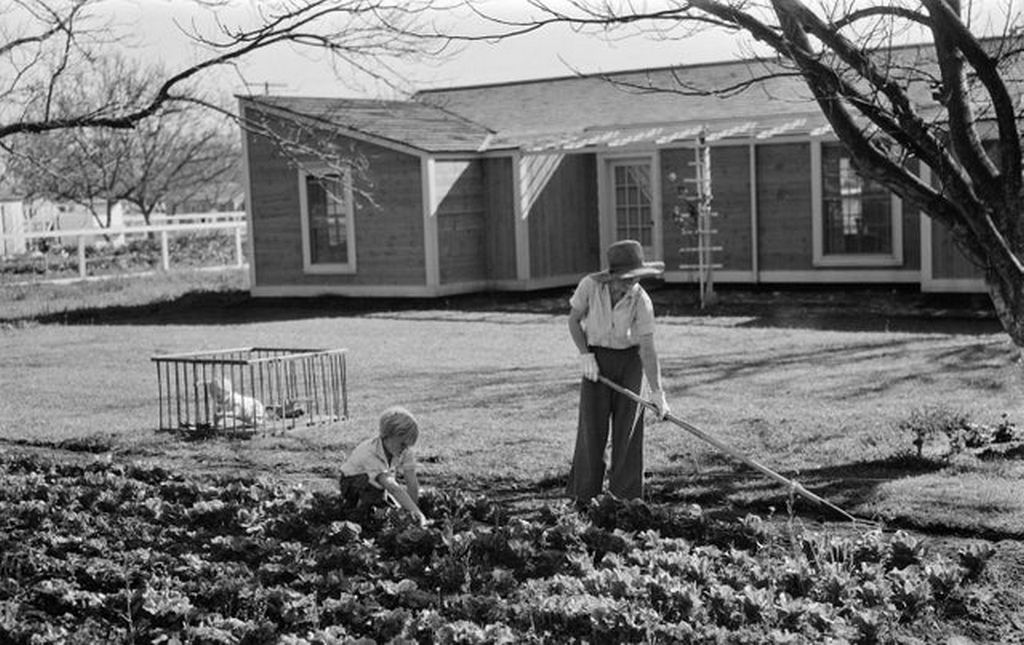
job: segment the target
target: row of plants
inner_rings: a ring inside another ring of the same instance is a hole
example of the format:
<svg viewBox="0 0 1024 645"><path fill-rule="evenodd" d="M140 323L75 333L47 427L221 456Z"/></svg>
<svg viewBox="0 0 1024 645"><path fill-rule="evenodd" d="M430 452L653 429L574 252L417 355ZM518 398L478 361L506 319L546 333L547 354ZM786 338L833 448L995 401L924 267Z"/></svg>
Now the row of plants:
<svg viewBox="0 0 1024 645"><path fill-rule="evenodd" d="M168 238L168 252L172 266L193 268L207 266L231 265L237 261L234 234L221 232L176 233ZM119 246L108 245L86 247L86 264L89 274L93 275L156 269L161 266L161 247L159 239L132 239ZM37 276L70 276L78 274L78 258L76 249L54 245L41 250L12 256L0 257L0 274L22 277Z"/></svg>
<svg viewBox="0 0 1024 645"><path fill-rule="evenodd" d="M1007 453L1007 447L1016 448L1024 443L1024 432L1004 413L998 423L990 424L974 421L966 413L943 406L937 406L916 409L898 425L898 430L910 436L918 458L928 458L942 462L947 462L965 453L971 453L983 458L990 456L1014 456ZM931 449L930 455L925 453L926 447Z"/></svg>
<svg viewBox="0 0 1024 645"><path fill-rule="evenodd" d="M740 521L715 521L694 507L683 509L599 497L583 513L556 501L525 517L480 496L440 491L425 491L421 504L432 525L422 529L390 508L357 519L340 506L338 496L264 479L198 479L160 468L99 459L85 464L18 455L0 456L0 643L128 643L531 643L554 642L627 643L878 643L984 614L984 595L979 591L992 550L981 541L948 555L931 553L924 542L905 533L868 530L845 536L779 526L752 515Z"/></svg>

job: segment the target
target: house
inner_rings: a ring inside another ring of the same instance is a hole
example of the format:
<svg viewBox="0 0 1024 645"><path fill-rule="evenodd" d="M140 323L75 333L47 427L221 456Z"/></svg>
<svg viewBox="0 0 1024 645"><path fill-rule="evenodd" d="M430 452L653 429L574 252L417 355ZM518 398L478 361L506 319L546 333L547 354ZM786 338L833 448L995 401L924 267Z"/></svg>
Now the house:
<svg viewBox="0 0 1024 645"><path fill-rule="evenodd" d="M188 191L182 191L170 194L162 200L160 212L166 215L233 212L243 210L245 192L239 177L232 176L228 178L208 181Z"/></svg>
<svg viewBox="0 0 1024 645"><path fill-rule="evenodd" d="M635 238L644 244L647 258L666 261L666 283L697 282L701 269L713 265L714 282L739 284L910 285L929 291L984 291L979 272L960 254L943 228L878 184L859 175L798 77L781 75L753 88L717 96L680 93L680 80L688 87L738 87L773 64L766 60L749 60L421 91L406 101L269 96L239 96L240 115L252 125L243 138L251 253L251 288L253 296L433 296L485 290L528 290L573 285L583 274L600 268L604 248L616 239ZM697 263L689 214L693 209L698 168L710 176L713 259ZM905 55L919 55L926 50L907 47Z"/></svg>
<svg viewBox="0 0 1024 645"><path fill-rule="evenodd" d="M14 256L25 253L27 249L25 237L25 219L23 202L17 195L5 191L0 188L0 258Z"/></svg>

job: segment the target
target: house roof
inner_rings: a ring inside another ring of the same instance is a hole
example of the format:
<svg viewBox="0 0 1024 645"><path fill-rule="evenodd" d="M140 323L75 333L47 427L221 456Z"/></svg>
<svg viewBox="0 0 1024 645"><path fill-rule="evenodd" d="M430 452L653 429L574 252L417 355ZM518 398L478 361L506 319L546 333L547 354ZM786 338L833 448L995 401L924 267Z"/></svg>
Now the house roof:
<svg viewBox="0 0 1024 645"><path fill-rule="evenodd" d="M711 141L727 137L766 138L783 134L827 133L830 128L801 76L769 58L548 78L492 84L422 90L407 101L262 97L252 99L348 129L429 152L452 152L518 149L529 151L561 150L568 151L589 147L615 147L639 142L660 144L696 138L702 131ZM923 70L935 63L932 45L909 45L886 50L898 69ZM928 74L921 73L906 86L912 101L927 112L935 108Z"/></svg>
<svg viewBox="0 0 1024 645"><path fill-rule="evenodd" d="M803 81L798 76L777 76L743 90L739 88L753 77L767 76L780 70L767 61L755 60L629 71L498 84L419 91L414 99L470 117L499 133L493 143L518 145L530 148L549 146L563 138L572 146L606 137L606 141L637 140L648 131L647 140L666 140L675 131L686 133L705 123L712 132L732 131L746 137L800 121L805 132L825 124ZM707 92L724 88L734 89L719 96Z"/></svg>
<svg viewBox="0 0 1024 645"><path fill-rule="evenodd" d="M269 107L277 111L307 118L346 130L357 132L378 139L408 146L427 152L457 152L482 150L494 132L463 117L439 107L416 101L390 101L384 100L270 96L249 96L242 99L255 104Z"/></svg>
<svg viewBox="0 0 1024 645"><path fill-rule="evenodd" d="M247 101L389 142L409 146L427 152L479 152L507 149L543 150L554 149L569 150L598 145L613 147L641 141L659 143L696 137L703 125L712 139L723 136L764 136L793 130L806 132L821 128L827 124L798 77L781 77L733 96L723 97L681 94L677 91L680 80L694 87L741 83L749 79L759 62L744 61L677 68L668 68L420 91L408 101L270 96L244 97Z"/></svg>

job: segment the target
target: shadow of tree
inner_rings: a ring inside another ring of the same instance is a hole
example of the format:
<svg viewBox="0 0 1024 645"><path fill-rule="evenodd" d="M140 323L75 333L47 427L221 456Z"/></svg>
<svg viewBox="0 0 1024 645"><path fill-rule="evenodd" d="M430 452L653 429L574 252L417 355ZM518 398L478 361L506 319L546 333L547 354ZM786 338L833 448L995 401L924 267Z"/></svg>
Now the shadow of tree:
<svg viewBox="0 0 1024 645"><path fill-rule="evenodd" d="M286 321L317 317L345 317L423 311L480 312L563 314L568 311L568 296L563 294L540 293L524 294L519 293L471 294L440 298L371 298L334 296L328 295L311 298L254 298L242 290L190 291L174 298L135 305L86 306L15 319L0 317L1 322L36 322L44 324L83 325L97 324L198 325L215 325Z"/></svg>
<svg viewBox="0 0 1024 645"><path fill-rule="evenodd" d="M978 338L976 342L960 337L947 343L930 339L924 341L917 335L852 338L824 349L817 347L788 348L772 345L756 350L745 347L705 354L681 352L661 352L662 375L668 383L685 383L689 387L722 387L756 379L764 374L799 374L808 370L821 370L828 365L841 365L848 375L860 370L865 376L860 379L850 379L837 389L823 388L815 395L825 401L855 401L896 388L902 384L923 383L938 374L948 378L953 375L965 382L995 390L1007 387L1000 370L1015 364L1017 354L1008 350L1008 341L1000 334ZM876 368L881 364L888 366L884 371Z"/></svg>

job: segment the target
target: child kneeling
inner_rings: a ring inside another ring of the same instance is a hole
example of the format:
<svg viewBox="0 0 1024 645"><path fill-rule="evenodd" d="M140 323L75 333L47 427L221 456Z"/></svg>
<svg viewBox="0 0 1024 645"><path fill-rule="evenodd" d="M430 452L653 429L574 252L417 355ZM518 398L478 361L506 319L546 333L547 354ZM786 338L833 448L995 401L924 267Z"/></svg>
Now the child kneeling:
<svg viewBox="0 0 1024 645"><path fill-rule="evenodd" d="M423 527L428 522L418 506L419 484L416 472L417 465L412 447L417 441L419 432L417 420L405 409L397 406L386 409L380 417L378 436L364 440L356 446L341 467L340 488L344 504L358 511L367 511L372 507L385 505L389 497L413 516ZM399 472L405 483L404 487L398 483L397 478Z"/></svg>

